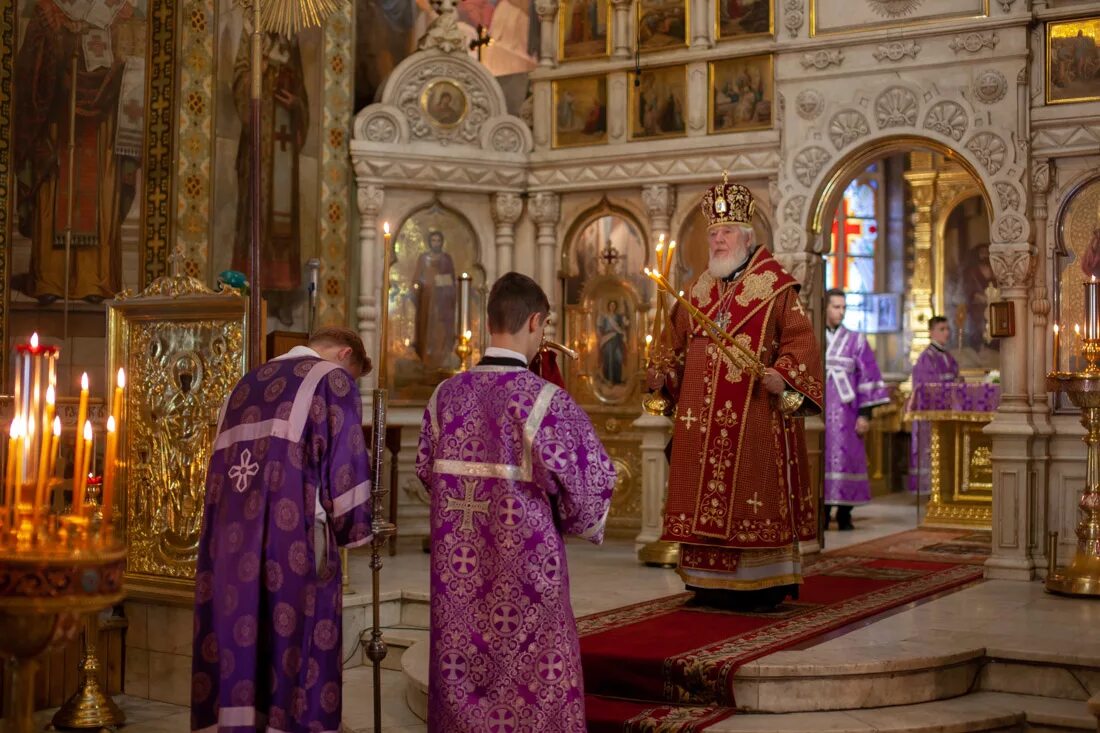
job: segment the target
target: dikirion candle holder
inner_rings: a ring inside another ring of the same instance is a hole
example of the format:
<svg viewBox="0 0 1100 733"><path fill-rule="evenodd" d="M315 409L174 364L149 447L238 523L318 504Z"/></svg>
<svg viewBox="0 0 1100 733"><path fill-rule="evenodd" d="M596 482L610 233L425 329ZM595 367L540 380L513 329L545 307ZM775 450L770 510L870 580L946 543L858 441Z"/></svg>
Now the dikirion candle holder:
<svg viewBox="0 0 1100 733"><path fill-rule="evenodd" d="M64 511L57 460L61 438L60 420L55 413L57 392L56 369L60 349L40 344L36 333L27 344L17 344L13 417L9 425L3 489L4 499L0 516L0 652L8 661L9 678L4 710L7 731L26 733L33 731L34 676L39 656L74 639L87 615L93 619L84 625L98 632L94 613L122 600L126 550L121 533L116 530L113 498L118 429L121 424L125 378L121 369L108 429L102 487L95 486L92 493L103 496L99 512L85 504L89 473L95 468L90 421L86 420L89 389L86 374L82 381L71 510ZM69 707L81 714L73 727L100 728L124 722L120 711L99 691L93 639L88 638L84 663L85 679L76 696L87 702Z"/></svg>

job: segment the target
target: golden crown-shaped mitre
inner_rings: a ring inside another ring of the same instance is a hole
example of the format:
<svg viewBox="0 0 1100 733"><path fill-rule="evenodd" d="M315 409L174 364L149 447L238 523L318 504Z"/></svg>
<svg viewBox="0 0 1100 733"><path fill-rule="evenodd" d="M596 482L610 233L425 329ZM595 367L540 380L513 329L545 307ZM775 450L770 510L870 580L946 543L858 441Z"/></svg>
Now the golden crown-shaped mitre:
<svg viewBox="0 0 1100 733"><path fill-rule="evenodd" d="M738 224L751 225L755 206L754 198L748 188L741 184L728 182L727 173L723 171L723 180L721 184L708 188L702 199L701 208L708 221L708 228L719 225Z"/></svg>

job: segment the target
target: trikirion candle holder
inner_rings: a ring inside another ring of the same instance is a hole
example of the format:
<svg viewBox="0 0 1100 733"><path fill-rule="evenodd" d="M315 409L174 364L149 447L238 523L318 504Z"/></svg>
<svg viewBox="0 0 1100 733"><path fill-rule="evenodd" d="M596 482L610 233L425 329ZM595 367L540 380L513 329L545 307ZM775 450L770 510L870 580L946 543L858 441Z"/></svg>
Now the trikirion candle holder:
<svg viewBox="0 0 1100 733"><path fill-rule="evenodd" d="M6 658L9 677L4 708L6 732L29 733L34 730L34 675L40 656L73 640L84 626L85 640L81 687L53 719L55 727L99 729L124 723L124 715L99 688L95 638L98 633L97 612L122 600L126 550L121 534L115 528L112 504L114 470L105 470L103 482L88 480L96 465L88 421L78 420L76 440L79 470L74 471L73 502L68 509L60 499L61 480L57 476L57 459L62 426L55 412L57 395L56 370L59 349L40 344L35 334L28 343L18 345L13 410L5 459L4 500L0 514L0 655ZM120 373L109 430L120 428L124 375ZM117 459L115 434L109 433L104 464L111 469ZM88 388L85 374L80 397L80 418L87 414Z"/></svg>

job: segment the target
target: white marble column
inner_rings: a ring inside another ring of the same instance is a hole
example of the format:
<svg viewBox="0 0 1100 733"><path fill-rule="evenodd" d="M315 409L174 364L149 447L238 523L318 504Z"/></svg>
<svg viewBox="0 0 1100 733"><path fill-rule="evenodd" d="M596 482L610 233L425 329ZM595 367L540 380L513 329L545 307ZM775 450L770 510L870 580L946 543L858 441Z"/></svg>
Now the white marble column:
<svg viewBox="0 0 1100 733"><path fill-rule="evenodd" d="M546 293L551 305L551 313L555 316L546 330L548 336L555 335L560 316L558 309L558 289L556 281L555 258L557 251L557 227L560 216L560 197L558 193L544 191L533 194L529 200L529 211L537 226L536 243L536 279Z"/></svg>
<svg viewBox="0 0 1100 733"><path fill-rule="evenodd" d="M1036 564L1031 538L1035 531L1032 504L1035 493L1034 463L1031 454L1033 433L1029 394L1031 386L1028 369L1028 350L1032 335L1026 325L1017 328L1015 336L1001 339L1001 402L993 420L984 430L992 437L993 496L992 555L985 565L986 578L1029 580L1034 577ZM1033 259L1031 248L1028 242L1002 243L990 246L990 263L1003 300L1013 308L1015 324L1027 324Z"/></svg>
<svg viewBox="0 0 1100 733"><path fill-rule="evenodd" d="M711 35L714 24L713 20L715 16L711 0L693 0L691 7L691 16L690 20L691 30L691 48L709 48L714 44Z"/></svg>
<svg viewBox="0 0 1100 733"><path fill-rule="evenodd" d="M612 58L630 58L632 53L632 36L633 20L631 16L631 12L634 6L632 0L611 0L613 9L612 18Z"/></svg>
<svg viewBox="0 0 1100 733"><path fill-rule="evenodd" d="M633 427L642 433L641 451L642 455L641 483L642 487L641 512L642 512L641 529L635 540L635 548L638 552L646 545L660 539L663 529L663 514L668 482L668 462L664 451L674 426L668 417L644 414L633 422Z"/></svg>
<svg viewBox="0 0 1100 733"><path fill-rule="evenodd" d="M1054 429L1050 418L1049 397L1046 386L1046 373L1056 367L1052 350L1052 336L1048 326L1051 303L1048 286L1052 282L1053 250L1047 243L1048 196L1051 186L1053 162L1047 159L1033 159L1031 181L1031 208L1036 254L1030 301L1032 347L1028 349L1028 369L1032 379L1030 401L1034 437L1032 442L1031 457L1034 462L1031 509L1034 516L1029 524L1029 543L1033 549L1033 558L1036 569L1045 576L1047 561L1046 557L1047 503L1042 497L1049 482L1050 445Z"/></svg>
<svg viewBox="0 0 1100 733"><path fill-rule="evenodd" d="M535 9L539 19L540 33L539 65L543 67L552 67L556 66L557 46L557 37L555 20L558 10L558 0L536 0Z"/></svg>
<svg viewBox="0 0 1100 733"><path fill-rule="evenodd" d="M380 312L378 300L381 288L381 272L379 268L381 261L381 245L378 234L379 227L378 216L384 202L384 190L381 185L357 182L357 204L360 225L359 234L360 261L358 302L356 311L358 330L372 361L380 358L377 340L378 326L380 322ZM365 391L376 386L377 369L360 380L361 389Z"/></svg>
<svg viewBox="0 0 1100 733"><path fill-rule="evenodd" d="M493 282L497 278L513 269L513 260L515 237L514 226L523 212L523 202L521 196L514 192L499 192L493 195L491 212L495 225L496 261L496 273L488 273L488 282Z"/></svg>

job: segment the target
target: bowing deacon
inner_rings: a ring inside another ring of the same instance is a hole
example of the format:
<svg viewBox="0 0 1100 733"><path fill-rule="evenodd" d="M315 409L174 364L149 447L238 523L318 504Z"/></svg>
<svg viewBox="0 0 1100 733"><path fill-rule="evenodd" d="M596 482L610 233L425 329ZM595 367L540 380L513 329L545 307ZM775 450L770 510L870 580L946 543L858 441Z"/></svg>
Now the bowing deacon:
<svg viewBox="0 0 1100 733"><path fill-rule="evenodd" d="M360 397L355 380L371 368L359 335L347 329L331 328L315 332L307 346L301 346L252 370L237 383L222 411L207 474L205 512L198 553L195 593L191 729L202 733L256 731L307 733L340 729L342 700L341 577L338 546L356 547L371 540L369 457L362 430Z"/></svg>
<svg viewBox="0 0 1100 733"><path fill-rule="evenodd" d="M947 349L951 334L949 322L942 316L933 316L929 321L929 331L930 343L915 362L911 376L912 386L914 393L920 385L931 383L948 383L961 381L957 362ZM928 494L930 490L930 443L931 431L929 423L924 420L915 420L912 425L909 468L909 492L915 494Z"/></svg>
<svg viewBox="0 0 1100 733"><path fill-rule="evenodd" d="M798 298L799 283L755 239L751 224L755 203L746 186L724 182L707 190L701 208L709 223L709 268L687 287L683 296L766 367L760 377L734 363L704 327L680 303L672 309L662 349L669 369L650 371L650 388L663 388L676 407L663 540L681 543L679 573L699 603L755 609L775 607L802 582L799 542L817 536L816 500L809 480L806 448L800 416L820 413L823 389L820 354L811 324Z"/></svg>
<svg viewBox="0 0 1100 733"><path fill-rule="evenodd" d="M826 322L825 473L824 482L825 503L829 512L836 506L838 530L853 530L851 515L852 507L870 502L871 492L867 471L866 449L862 439L869 429L872 407L890 402L889 393L883 380L872 349L863 334L846 329L842 324L846 309L846 295L841 289L831 289L826 294L825 318ZM825 523L826 529L832 518L827 514Z"/></svg>
<svg viewBox="0 0 1100 733"><path fill-rule="evenodd" d="M601 543L616 473L588 417L565 391L528 370L528 364L540 348L550 305L544 292L532 279L514 272L503 276L493 285L487 305L491 344L478 366L441 383L431 398L424 415L416 472L431 497L431 615L428 730L439 733L502 731L585 733L584 695L578 637L570 599L563 535L570 534Z"/></svg>

